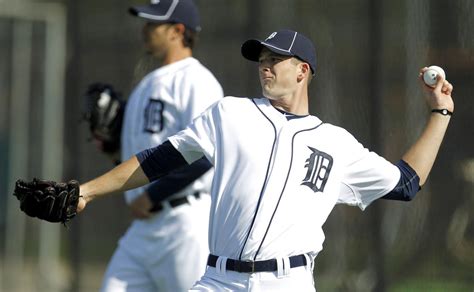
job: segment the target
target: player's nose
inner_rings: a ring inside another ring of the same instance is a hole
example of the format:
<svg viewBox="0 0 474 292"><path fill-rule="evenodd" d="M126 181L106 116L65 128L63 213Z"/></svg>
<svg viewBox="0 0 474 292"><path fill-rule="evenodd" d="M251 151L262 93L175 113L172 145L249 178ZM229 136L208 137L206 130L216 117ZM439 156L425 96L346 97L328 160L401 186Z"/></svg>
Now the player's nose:
<svg viewBox="0 0 474 292"><path fill-rule="evenodd" d="M271 74L271 71L270 66L266 65L262 63L260 63L258 69L260 70L258 70L261 77L265 77Z"/></svg>

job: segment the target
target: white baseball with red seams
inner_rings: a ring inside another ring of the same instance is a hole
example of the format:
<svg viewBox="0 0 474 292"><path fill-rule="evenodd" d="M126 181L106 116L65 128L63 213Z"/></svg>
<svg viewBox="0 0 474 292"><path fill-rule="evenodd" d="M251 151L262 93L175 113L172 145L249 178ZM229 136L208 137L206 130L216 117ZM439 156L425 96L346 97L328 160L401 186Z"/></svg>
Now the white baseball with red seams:
<svg viewBox="0 0 474 292"><path fill-rule="evenodd" d="M445 72L441 67L434 65L431 66L427 68L429 69L425 71L423 75L423 79L426 85L433 87L435 86L437 82L437 77L439 73L445 80L446 76Z"/></svg>

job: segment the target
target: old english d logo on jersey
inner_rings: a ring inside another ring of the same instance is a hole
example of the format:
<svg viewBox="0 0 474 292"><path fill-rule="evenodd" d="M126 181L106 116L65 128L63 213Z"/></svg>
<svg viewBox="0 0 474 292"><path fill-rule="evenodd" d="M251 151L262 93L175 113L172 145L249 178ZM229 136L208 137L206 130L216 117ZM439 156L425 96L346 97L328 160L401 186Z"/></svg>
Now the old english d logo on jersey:
<svg viewBox="0 0 474 292"><path fill-rule="evenodd" d="M145 109L144 117L145 123L144 128L145 132L153 133L157 133L163 131L163 119L164 103L160 100L150 99L148 104Z"/></svg>
<svg viewBox="0 0 474 292"><path fill-rule="evenodd" d="M326 183L329 177L333 162L333 158L328 154L308 146L308 147L312 152L309 157L306 161L305 168L307 168L307 172L305 178L301 184L309 187L315 192L323 192Z"/></svg>

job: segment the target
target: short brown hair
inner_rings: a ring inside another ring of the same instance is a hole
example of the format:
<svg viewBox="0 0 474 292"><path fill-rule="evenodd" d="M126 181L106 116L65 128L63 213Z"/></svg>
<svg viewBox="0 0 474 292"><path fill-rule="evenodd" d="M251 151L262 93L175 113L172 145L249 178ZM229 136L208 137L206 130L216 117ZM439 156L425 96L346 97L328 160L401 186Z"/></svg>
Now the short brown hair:
<svg viewBox="0 0 474 292"><path fill-rule="evenodd" d="M193 49L198 39L198 33L187 28L185 28L185 30L183 34L183 43L184 47L188 47L192 49Z"/></svg>

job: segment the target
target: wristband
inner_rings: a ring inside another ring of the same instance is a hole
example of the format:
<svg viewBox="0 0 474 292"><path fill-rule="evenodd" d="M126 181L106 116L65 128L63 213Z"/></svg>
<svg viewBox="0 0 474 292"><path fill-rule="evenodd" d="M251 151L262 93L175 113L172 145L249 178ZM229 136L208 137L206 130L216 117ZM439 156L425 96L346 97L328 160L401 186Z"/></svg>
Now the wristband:
<svg viewBox="0 0 474 292"><path fill-rule="evenodd" d="M441 114L445 116L452 116L453 114L454 113L446 109L434 109L430 112L435 113L437 113Z"/></svg>

